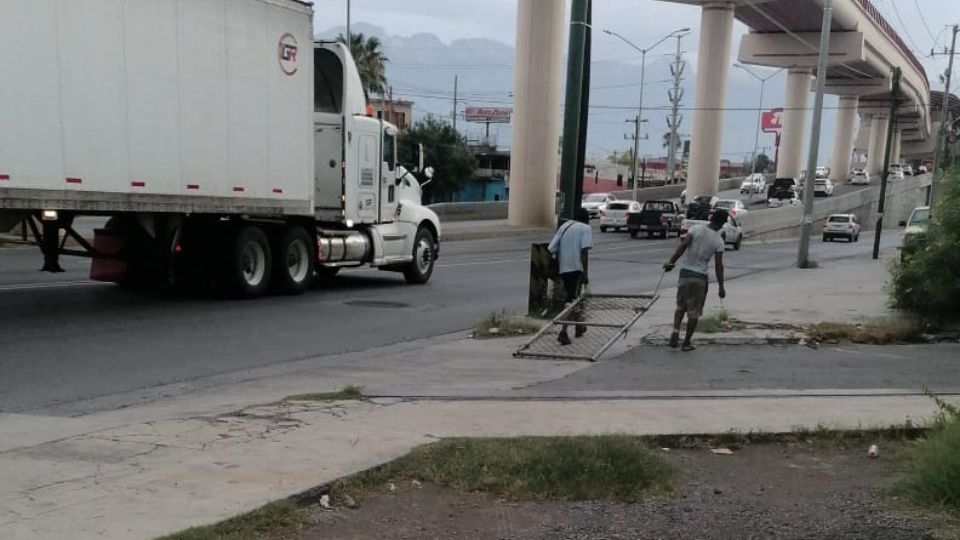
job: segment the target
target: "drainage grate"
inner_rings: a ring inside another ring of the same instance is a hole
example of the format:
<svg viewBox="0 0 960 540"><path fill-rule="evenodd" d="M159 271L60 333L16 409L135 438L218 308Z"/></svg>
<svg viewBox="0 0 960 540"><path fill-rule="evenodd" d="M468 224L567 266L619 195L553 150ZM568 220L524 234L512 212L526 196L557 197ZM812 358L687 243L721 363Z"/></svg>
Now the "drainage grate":
<svg viewBox="0 0 960 540"><path fill-rule="evenodd" d="M588 294L580 297L566 308L537 334L515 352L514 357L536 357L596 361L618 339L624 336L643 314L647 312L660 296L658 294L648 295L610 295ZM571 344L564 346L559 343L558 337L563 324L568 324L568 334L572 340ZM574 337L577 324L587 330L581 338Z"/></svg>

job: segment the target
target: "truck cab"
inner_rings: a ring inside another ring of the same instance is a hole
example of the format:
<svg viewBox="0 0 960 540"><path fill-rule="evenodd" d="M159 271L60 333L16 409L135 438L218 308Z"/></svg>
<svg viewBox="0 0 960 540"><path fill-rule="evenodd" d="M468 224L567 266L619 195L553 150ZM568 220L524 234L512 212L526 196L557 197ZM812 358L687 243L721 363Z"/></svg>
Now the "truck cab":
<svg viewBox="0 0 960 540"><path fill-rule="evenodd" d="M316 219L321 226L318 232L318 255L321 266L331 271L344 267L368 264L389 271L402 271L410 282L424 282L429 279L438 251L441 224L435 213L421 204L421 177L428 183L433 171L424 167L422 149L417 147L407 152L398 151L403 142L396 127L374 116L368 107L359 73L346 46L340 43L319 42L314 45L314 131L315 157L315 203Z"/></svg>

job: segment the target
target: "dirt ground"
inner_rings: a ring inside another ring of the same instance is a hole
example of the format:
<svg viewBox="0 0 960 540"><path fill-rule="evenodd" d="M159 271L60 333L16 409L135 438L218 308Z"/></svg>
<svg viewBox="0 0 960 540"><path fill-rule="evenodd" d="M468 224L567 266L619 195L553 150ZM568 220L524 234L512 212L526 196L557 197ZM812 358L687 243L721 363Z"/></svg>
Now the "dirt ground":
<svg viewBox="0 0 960 540"><path fill-rule="evenodd" d="M296 540L453 539L483 540L718 539L831 539L914 540L928 538L960 538L960 530L940 517L929 517L897 507L897 502L883 493L898 475L895 457L904 447L888 443L878 460L868 460L865 448L825 449L816 444L776 444L745 447L730 455L716 455L706 449L664 451L684 472L684 481L674 496L633 505L592 502L508 502L486 494L465 494L432 485L401 485L394 491L368 497L355 509L315 510L316 525Z"/></svg>

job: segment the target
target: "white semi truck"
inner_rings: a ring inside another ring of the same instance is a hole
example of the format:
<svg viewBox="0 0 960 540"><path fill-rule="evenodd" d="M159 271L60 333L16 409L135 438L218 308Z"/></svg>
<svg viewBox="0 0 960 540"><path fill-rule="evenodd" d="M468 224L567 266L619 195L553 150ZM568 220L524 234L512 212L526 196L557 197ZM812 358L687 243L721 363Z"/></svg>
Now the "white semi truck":
<svg viewBox="0 0 960 540"><path fill-rule="evenodd" d="M429 182L433 169L424 166L421 147L403 147L397 128L371 114L358 71L347 48L339 43L314 43L311 4L294 0L4 0L0 6L0 233L20 229L42 249L45 271L60 271L60 255L92 256L91 278L133 285L173 282L189 288L216 287L247 298L273 291L302 293L316 276L335 274L340 268L364 265L403 273L409 283L428 282L438 256L441 228L436 214L421 204L421 182ZM110 218L91 243L72 228L78 215Z"/></svg>

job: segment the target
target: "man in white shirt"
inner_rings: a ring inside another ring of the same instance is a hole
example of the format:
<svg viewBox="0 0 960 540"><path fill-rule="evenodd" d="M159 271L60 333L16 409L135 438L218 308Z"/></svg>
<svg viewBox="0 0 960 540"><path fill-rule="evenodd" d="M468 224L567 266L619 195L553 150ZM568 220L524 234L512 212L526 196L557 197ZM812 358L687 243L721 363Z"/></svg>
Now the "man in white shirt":
<svg viewBox="0 0 960 540"><path fill-rule="evenodd" d="M686 253L680 272L674 324L670 340L670 348L676 348L679 343L680 327L685 313L687 318L686 334L682 351L693 351L692 338L703 309L708 289L710 259L715 257L715 271L721 299L725 298L723 256L726 244L719 232L728 220L727 210L717 209L711 216L709 226L699 225L692 228L682 239L671 259L663 265L664 270L668 272L674 268L678 259Z"/></svg>
<svg viewBox="0 0 960 540"><path fill-rule="evenodd" d="M573 302L580 294L582 286L588 282L587 274L588 266L588 252L593 247L592 240L592 230L589 224L589 215L587 211L578 207L575 212L575 220L566 221L556 232L548 247L549 252L558 260L560 277L563 283L567 302ZM558 337L561 345L569 345L571 341L564 324ZM586 326L578 325L575 331L575 336L579 338L586 332ZM580 321L580 313L573 313L570 320Z"/></svg>

